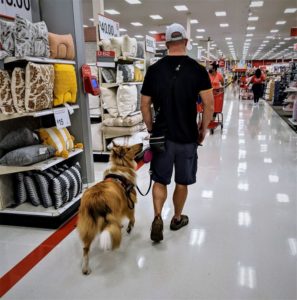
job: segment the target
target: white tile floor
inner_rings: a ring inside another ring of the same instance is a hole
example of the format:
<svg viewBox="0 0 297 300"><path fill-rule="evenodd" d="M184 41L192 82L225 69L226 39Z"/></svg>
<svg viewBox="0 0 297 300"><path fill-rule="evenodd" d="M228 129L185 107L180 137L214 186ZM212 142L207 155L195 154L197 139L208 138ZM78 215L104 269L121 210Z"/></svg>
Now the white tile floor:
<svg viewBox="0 0 297 300"><path fill-rule="evenodd" d="M81 245L76 231L71 234L3 297L3 299L111 299L212 299L216 300L259 299L283 299L290 300L297 299L296 279L297 253L296 210L297 193L296 189L297 173L297 162L296 155L297 135L273 111L267 104L255 107L248 101L231 100L232 95L228 93L224 107L224 126L223 135L218 128L213 136L208 136L203 146L199 150L199 167L197 184L191 186L185 210L190 219L190 225L177 232L171 232L168 228L172 213L171 197L174 185L169 186L169 198L162 213L165 223L164 241L157 245L152 245L149 234L153 211L150 197L139 197L139 202L136 208L136 226L130 237L125 232L121 248L115 252L103 253L98 248L98 242L94 242L90 262L92 272L90 276L82 276L81 271ZM26 246L32 242L38 244L40 231L3 226L0 229L1 244L0 263L2 273L11 262L19 257L15 253L24 246L23 256L27 250ZM148 182L147 166L139 170L138 181L143 190ZM96 164L96 176L100 179L105 164ZM51 232L44 231L45 237Z"/></svg>

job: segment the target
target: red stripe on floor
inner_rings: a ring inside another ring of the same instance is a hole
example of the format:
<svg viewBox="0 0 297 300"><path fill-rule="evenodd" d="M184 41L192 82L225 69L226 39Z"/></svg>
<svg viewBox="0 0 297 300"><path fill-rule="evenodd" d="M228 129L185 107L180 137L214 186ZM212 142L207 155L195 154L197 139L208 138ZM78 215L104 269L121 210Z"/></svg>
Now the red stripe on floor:
<svg viewBox="0 0 297 300"><path fill-rule="evenodd" d="M0 279L0 298L5 294L19 281L32 269L52 250L65 238L74 230L77 222L77 215L75 215L65 224L55 232L48 238L30 253L22 260L3 276ZM144 164L144 161L139 161L137 165L137 170L141 168Z"/></svg>
<svg viewBox="0 0 297 300"><path fill-rule="evenodd" d="M77 220L77 215L76 215L71 219L64 225L55 232L29 254L15 266L2 277L0 279L0 298L5 294L20 280L36 265L52 250L69 234L74 230Z"/></svg>

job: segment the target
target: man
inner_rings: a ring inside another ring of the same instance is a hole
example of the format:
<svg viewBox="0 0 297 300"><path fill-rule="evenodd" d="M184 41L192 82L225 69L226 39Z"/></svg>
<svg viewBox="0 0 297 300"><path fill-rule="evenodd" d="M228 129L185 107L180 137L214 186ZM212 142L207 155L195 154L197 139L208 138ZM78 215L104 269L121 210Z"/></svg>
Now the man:
<svg viewBox="0 0 297 300"><path fill-rule="evenodd" d="M163 222L161 217L162 209L167 197L167 187L170 183L174 166L175 168L175 189L173 197L174 213L170 226L170 230L177 230L188 224L189 218L181 214L187 197L187 186L196 182L197 162L197 146L202 143L205 137L208 125L212 118L213 112L213 97L211 85L206 69L195 61L186 55L187 36L183 25L175 23L166 28L166 44L169 54L148 68L141 92L141 110L147 129L151 134L153 127L151 108L152 103L156 112L160 108L155 123L162 122L166 124L166 151L162 153L154 153L151 165L153 184L153 200L155 217L151 229L151 239L156 242L163 240ZM202 122L198 130L196 121L197 117L196 102L199 94L201 96L204 107Z"/></svg>

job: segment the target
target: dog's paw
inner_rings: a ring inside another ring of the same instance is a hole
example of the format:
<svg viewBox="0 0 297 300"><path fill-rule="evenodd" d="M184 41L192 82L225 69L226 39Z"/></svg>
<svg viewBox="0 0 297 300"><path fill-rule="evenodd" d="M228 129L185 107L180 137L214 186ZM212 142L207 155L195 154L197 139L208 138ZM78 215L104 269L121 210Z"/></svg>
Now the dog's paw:
<svg viewBox="0 0 297 300"><path fill-rule="evenodd" d="M106 251L107 250L111 250L112 248L112 241L111 236L109 231L104 230L101 234L100 237L100 248Z"/></svg>
<svg viewBox="0 0 297 300"><path fill-rule="evenodd" d="M83 267L82 272L84 275L89 275L91 273L91 269L87 267L88 268L84 268Z"/></svg>
<svg viewBox="0 0 297 300"><path fill-rule="evenodd" d="M129 225L126 230L128 234L130 234L132 230L133 227Z"/></svg>

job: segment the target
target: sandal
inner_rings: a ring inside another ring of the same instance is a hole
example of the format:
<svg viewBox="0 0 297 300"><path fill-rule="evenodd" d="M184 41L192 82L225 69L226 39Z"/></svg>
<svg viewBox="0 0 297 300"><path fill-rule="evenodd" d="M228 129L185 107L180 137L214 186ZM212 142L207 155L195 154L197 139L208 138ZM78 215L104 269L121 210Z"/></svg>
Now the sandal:
<svg viewBox="0 0 297 300"><path fill-rule="evenodd" d="M170 224L170 229L176 231L174 230L179 230L181 228L185 226L189 223L189 219L188 216L184 215L181 215L181 219L179 221L173 217Z"/></svg>

